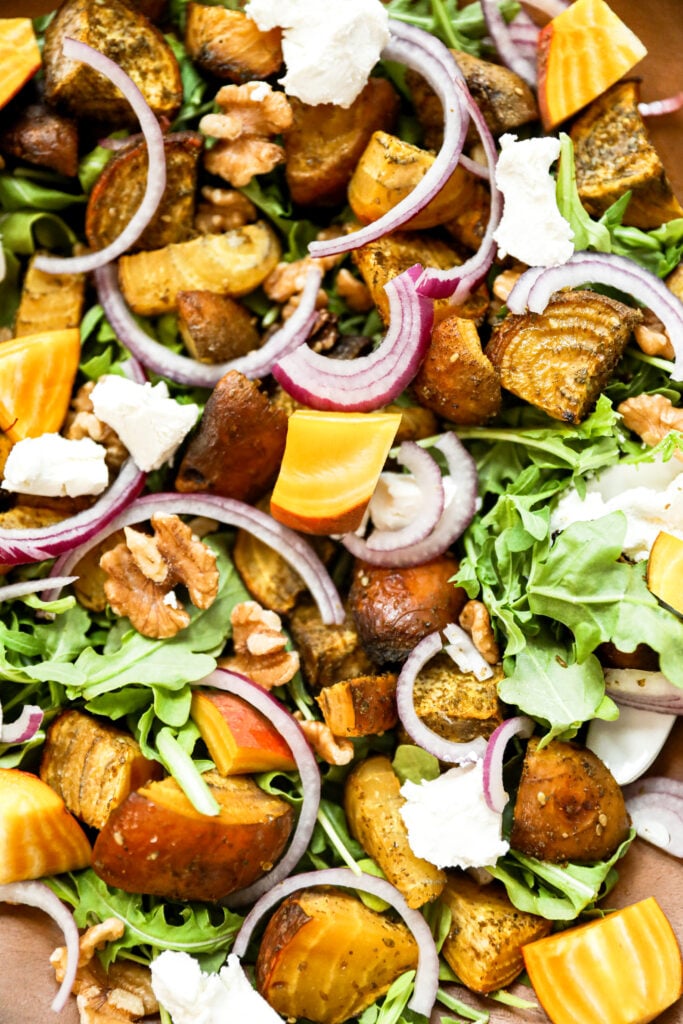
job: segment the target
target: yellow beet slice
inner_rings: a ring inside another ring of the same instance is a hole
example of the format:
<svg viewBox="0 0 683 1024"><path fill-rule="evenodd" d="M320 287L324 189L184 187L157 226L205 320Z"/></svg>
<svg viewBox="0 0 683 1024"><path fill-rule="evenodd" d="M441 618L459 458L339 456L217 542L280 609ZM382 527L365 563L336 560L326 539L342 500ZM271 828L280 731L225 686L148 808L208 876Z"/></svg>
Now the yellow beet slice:
<svg viewBox="0 0 683 1024"><path fill-rule="evenodd" d="M81 352L80 331L76 328L27 335L0 343L0 429L12 442L60 430L68 410Z"/></svg>
<svg viewBox="0 0 683 1024"><path fill-rule="evenodd" d="M2 71L0 78L0 107L4 106L36 72L41 67L41 56L30 18L2 18L0 22L0 67Z"/></svg>
<svg viewBox="0 0 683 1024"><path fill-rule="evenodd" d="M683 540L660 530L650 552L647 568L647 585L651 592L659 599L679 614L683 614Z"/></svg>

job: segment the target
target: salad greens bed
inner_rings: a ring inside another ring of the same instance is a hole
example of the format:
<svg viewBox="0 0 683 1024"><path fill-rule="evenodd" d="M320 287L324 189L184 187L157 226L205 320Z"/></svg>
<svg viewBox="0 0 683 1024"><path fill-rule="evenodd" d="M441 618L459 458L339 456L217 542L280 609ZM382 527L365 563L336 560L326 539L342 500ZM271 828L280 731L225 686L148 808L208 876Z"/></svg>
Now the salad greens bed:
<svg viewBox="0 0 683 1024"><path fill-rule="evenodd" d="M673 458L682 440L675 433L647 451L624 430L615 407L630 395L659 392L679 405L683 384L670 381L668 362L629 348L593 413L579 426L562 425L529 406L510 403L493 426L456 429L477 462L481 507L458 545L461 562L456 582L487 605L505 652L501 699L541 723L545 741L580 736L591 718L615 719L619 710L607 695L595 648L608 641L627 652L643 641L659 653L662 671L683 688L683 621L662 607L646 587L643 563L629 564L620 558L626 522L623 512L571 526L554 540L550 526L550 505L572 484L581 491L590 475L619 462ZM42 730L24 746L0 746L0 766L35 768L49 722L69 703L127 725L148 757L159 759L189 793L210 762L198 751L199 732L190 718L190 682L209 674L230 638L230 609L249 596L232 563L230 530L206 539L217 555L220 578L219 596L207 611L192 610L192 622L173 639L160 641L141 636L109 611L91 614L69 596L48 603L33 595L6 603L0 610L0 700L6 718L28 702L46 709ZM220 967L243 918L227 909L199 904L175 904L110 889L91 869L47 880L54 891L73 907L80 928L116 914L127 924L124 935L103 950L104 966L120 955L146 964L163 949L184 950L197 956L206 971ZM87 194L113 151L97 144L81 161L77 184L52 172L23 166L0 174L0 233L8 271L0 286L0 325L12 325L24 261L39 248L66 252L81 236ZM548 864L510 850L492 869L516 906L563 924L591 912L617 880L615 865L629 847L630 839L606 862L589 866ZM628 195L595 221L583 209L577 195L571 141L564 135L557 179L558 206L575 231L576 247L623 255L664 278L683 258L683 218L649 232L621 225ZM302 869L345 865L378 872L348 831L340 801L346 768L323 766L323 798L314 835ZM454 0L390 0L389 15L421 27L453 47L486 56L485 25L478 2L459 11ZM243 191L280 232L286 260L299 259L324 224L298 218L279 170L253 180ZM181 40L187 0L169 0L168 39L180 63L185 101L172 127L195 127L200 116L214 109L210 84L187 57ZM98 305L89 306L82 321L82 380L119 370L127 357ZM438 776L437 760L417 747L395 745L394 736L354 740L357 759L372 750L389 753L401 780ZM411 972L397 981L384 1000L362 1013L360 1024L399 1024L410 1020ZM343 333L380 337L381 322L376 312L359 315L331 288L328 301ZM392 79L405 100L398 134L412 142L421 138L400 68L386 64L379 71ZM296 805L302 800L297 773L274 772L258 777L259 785ZM277 695L308 718L314 717L313 700L299 675ZM161 342L182 351L174 314L139 322ZM266 328L276 319L279 309L260 291L244 299ZM445 1013L480 1022L488 1017L441 990ZM204 405L209 393L169 382L171 393L180 400ZM427 914L438 942L448 931L447 914ZM45 565L20 567L16 579L45 574ZM152 491L170 486L164 470L149 477ZM513 0L502 0L501 11L510 20L520 8ZM342 578L349 561L341 555L333 570ZM40 38L50 16L35 20ZM503 1002L522 1005L507 993L497 994ZM458 980L444 966L443 981Z"/></svg>

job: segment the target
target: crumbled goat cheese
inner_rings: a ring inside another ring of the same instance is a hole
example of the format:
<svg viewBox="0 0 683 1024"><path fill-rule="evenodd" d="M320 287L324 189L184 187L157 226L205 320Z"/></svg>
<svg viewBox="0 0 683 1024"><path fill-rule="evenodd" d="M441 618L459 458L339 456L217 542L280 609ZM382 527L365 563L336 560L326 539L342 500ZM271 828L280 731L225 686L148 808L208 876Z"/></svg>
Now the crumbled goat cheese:
<svg viewBox="0 0 683 1024"><path fill-rule="evenodd" d="M56 433L49 433L33 438L27 438L14 444L6 461L2 486L5 490L40 496L52 497L96 495L104 491L108 485L108 471L105 460L106 449L89 438L79 439L68 439Z"/></svg>
<svg viewBox="0 0 683 1024"><path fill-rule="evenodd" d="M474 763L450 769L436 779L416 784L407 780L400 789L406 801L399 811L408 830L409 844L414 854L441 868L456 867L465 869L490 866L509 849L509 844L502 837L502 815L490 809L486 803L483 787L483 762L479 760Z"/></svg>
<svg viewBox="0 0 683 1024"><path fill-rule="evenodd" d="M378 530L398 530L409 524L419 513L423 499L423 495L413 475L409 473L383 472L380 476L369 504L369 514L373 524ZM442 478L444 493L444 503L446 508L455 495L457 487L455 482L449 475Z"/></svg>
<svg viewBox="0 0 683 1024"><path fill-rule="evenodd" d="M450 623L443 631L446 638L449 642L444 649L455 663L461 672L474 674L476 678L482 681L493 676L493 669L479 651L466 631L454 623Z"/></svg>
<svg viewBox="0 0 683 1024"><path fill-rule="evenodd" d="M312 105L332 103L342 107L349 107L361 92L390 37L388 12L379 0L276 0L249 0L244 12L264 31L279 27L283 29L282 47L287 74L280 81L286 93Z"/></svg>
<svg viewBox="0 0 683 1024"><path fill-rule="evenodd" d="M139 468L146 472L157 469L170 460L196 421L199 414L199 407L194 404L181 404L169 396L167 385L163 382L139 384L126 378L109 375L100 379L91 394L95 415L115 431Z"/></svg>
<svg viewBox="0 0 683 1024"><path fill-rule="evenodd" d="M560 532L573 523L591 521L620 510L626 515L627 529L622 552L633 561L639 561L648 557L657 534L663 530L683 539L683 465L674 458L666 462L645 463L630 465L618 465L610 467L588 482L584 499L571 487L560 499L551 514L550 525L552 532Z"/></svg>
<svg viewBox="0 0 683 1024"><path fill-rule="evenodd" d="M504 197L503 216L494 234L500 259L509 255L531 266L551 266L564 264L574 253L573 230L558 209L554 180L548 169L559 156L560 144L559 139L548 137L518 141L514 135L506 134L499 139L502 149L496 167L496 183Z"/></svg>
<svg viewBox="0 0 683 1024"><path fill-rule="evenodd" d="M239 958L234 954L229 954L225 965L218 974L204 974L195 959L184 952L165 951L151 963L152 988L159 1002L170 1014L174 1024L217 1024L222 1021L247 1021L251 1024L282 1024L282 1019L251 985L242 968Z"/></svg>

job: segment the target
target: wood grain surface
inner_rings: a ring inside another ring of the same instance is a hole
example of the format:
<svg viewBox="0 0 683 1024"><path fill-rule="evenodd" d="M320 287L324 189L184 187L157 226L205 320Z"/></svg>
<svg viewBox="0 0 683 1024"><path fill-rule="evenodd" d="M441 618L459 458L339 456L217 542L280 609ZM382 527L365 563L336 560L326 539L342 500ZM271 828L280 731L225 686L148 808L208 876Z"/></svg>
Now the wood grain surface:
<svg viewBox="0 0 683 1024"><path fill-rule="evenodd" d="M58 988L47 957L61 940L61 933L43 914L34 910L0 904L0 1024L40 1024L53 1020L58 1024L78 1024L79 1018L74 999L57 1018L48 1008ZM648 48L648 55L636 71L643 77L642 98L647 101L673 94L683 88L683 0L610 0L610 5L640 37ZM655 895L669 918L683 947L683 870L679 861L644 843L636 841L624 862L619 865L620 880L609 899L610 906L623 906L646 896ZM679 197L683 202L683 112L649 121L649 128ZM653 774L666 773L683 780L683 723L679 722L663 755L653 769ZM514 1011L493 1007L491 1024L547 1024L548 1019L542 1011ZM0 17L32 16L49 10L52 5L41 0L0 0ZM683 1007L680 1002L658 1018L658 1024L683 1024ZM491 1003L463 993L471 1005L491 1010ZM531 991L518 985L518 994L534 998Z"/></svg>

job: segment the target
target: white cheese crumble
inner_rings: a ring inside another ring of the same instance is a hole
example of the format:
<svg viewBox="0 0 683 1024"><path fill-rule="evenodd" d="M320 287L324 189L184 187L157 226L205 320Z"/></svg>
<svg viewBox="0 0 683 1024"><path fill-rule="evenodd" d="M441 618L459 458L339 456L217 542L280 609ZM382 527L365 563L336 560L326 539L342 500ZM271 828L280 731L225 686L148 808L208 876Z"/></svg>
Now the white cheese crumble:
<svg viewBox="0 0 683 1024"><path fill-rule="evenodd" d="M423 780L420 785L407 780L400 789L406 801L399 811L408 830L409 845L415 854L440 868L457 867L465 869L490 866L510 849L508 842L502 839L502 815L490 809L485 800L483 786L483 762L479 760L474 763L452 768L434 780Z"/></svg>
<svg viewBox="0 0 683 1024"><path fill-rule="evenodd" d="M388 12L379 0L263 0L249 0L244 11L264 32L280 26L283 30L282 47L287 74L280 81L287 93L311 105L330 103L343 107L349 107L361 92L390 37Z"/></svg>
<svg viewBox="0 0 683 1024"><path fill-rule="evenodd" d="M551 532L564 530L573 523L591 521L620 510L626 515L627 529L622 552L634 562L647 558L658 533L663 530L683 539L683 465L673 457L670 461L629 465L616 465L605 470L587 483L584 499L571 487L559 500L550 517Z"/></svg>
<svg viewBox="0 0 683 1024"><path fill-rule="evenodd" d="M420 511L423 500L422 492L412 473L385 472L381 473L369 504L369 514L373 524L378 530L398 530L411 523ZM448 475L442 478L444 492L444 507L447 507L455 495L457 488L455 481Z"/></svg>
<svg viewBox="0 0 683 1024"><path fill-rule="evenodd" d="M2 487L9 491L48 497L74 497L100 494L107 488L109 480L108 471L105 460L106 449L89 438L77 439L68 439L56 433L48 433L34 438L27 438L14 444L10 451L5 466Z"/></svg>
<svg viewBox="0 0 683 1024"><path fill-rule="evenodd" d="M573 230L558 208L554 181L549 169L560 153L560 139L546 137L517 141L516 135L506 134L500 138L501 149L496 168L496 183L504 197L503 216L493 236L498 245L499 258L509 255L531 266L552 266L564 264L574 253Z"/></svg>
<svg viewBox="0 0 683 1024"><path fill-rule="evenodd" d="M199 414L199 407L193 403L184 405L169 396L168 386L163 382L139 384L124 377L110 375L100 378L91 395L95 416L114 430L130 453L138 468L146 472L157 469L170 460L196 421Z"/></svg>
<svg viewBox="0 0 683 1024"><path fill-rule="evenodd" d="M170 1014L174 1024L216 1024L223 1021L247 1021L251 1024L282 1024L282 1019L251 985L242 968L239 958L234 954L229 954L225 966L216 974L205 974L195 959L185 952L163 951L151 964L152 988L159 1002Z"/></svg>
<svg viewBox="0 0 683 1024"><path fill-rule="evenodd" d="M492 677L494 673L492 667L481 654L466 631L458 625L450 623L443 630L445 637L449 642L444 649L458 667L461 672L474 674L477 679L481 681Z"/></svg>

